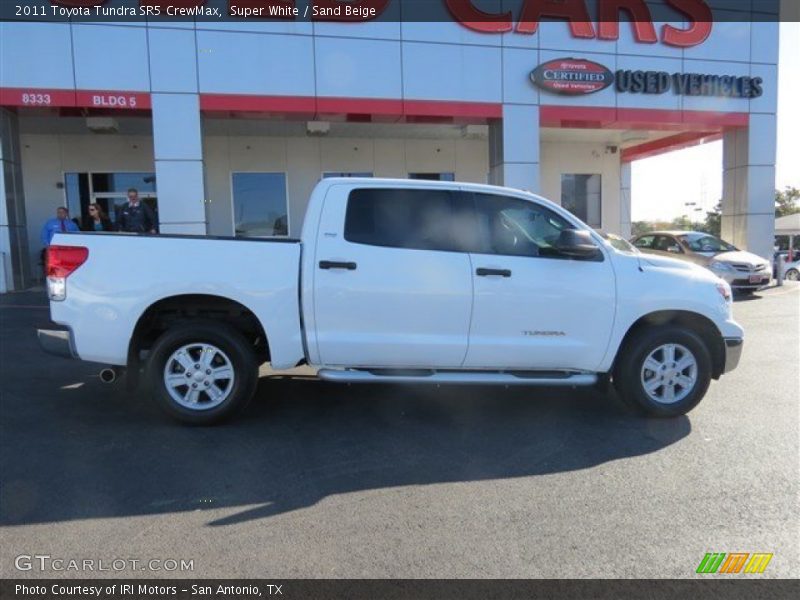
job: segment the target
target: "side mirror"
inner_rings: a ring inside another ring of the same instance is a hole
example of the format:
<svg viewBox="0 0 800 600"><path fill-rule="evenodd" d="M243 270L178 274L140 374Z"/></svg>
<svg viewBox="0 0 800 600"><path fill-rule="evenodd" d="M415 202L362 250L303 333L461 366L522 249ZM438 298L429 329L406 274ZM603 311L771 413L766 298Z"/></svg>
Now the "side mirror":
<svg viewBox="0 0 800 600"><path fill-rule="evenodd" d="M555 249L563 255L575 258L582 258L587 259L599 256L600 251L589 232L584 230L566 229L561 232L555 244Z"/></svg>

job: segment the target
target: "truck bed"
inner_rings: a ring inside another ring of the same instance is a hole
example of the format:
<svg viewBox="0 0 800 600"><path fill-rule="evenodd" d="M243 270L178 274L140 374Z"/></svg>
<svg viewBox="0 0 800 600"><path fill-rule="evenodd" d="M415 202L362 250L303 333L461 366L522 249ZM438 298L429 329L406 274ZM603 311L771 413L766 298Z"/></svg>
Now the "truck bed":
<svg viewBox="0 0 800 600"><path fill-rule="evenodd" d="M70 276L66 301L51 303L51 317L56 323L69 324L78 335L74 337L74 350L81 359L114 365L126 365L128 358L128 346L139 318L149 307L165 298L200 295L224 298L240 303L258 318L269 340L272 358L278 365L293 366L303 357L298 292L301 246L299 240L283 238L248 239L220 237L170 235L138 235L119 233L59 233L52 239L54 245L87 247L90 252L87 261Z"/></svg>

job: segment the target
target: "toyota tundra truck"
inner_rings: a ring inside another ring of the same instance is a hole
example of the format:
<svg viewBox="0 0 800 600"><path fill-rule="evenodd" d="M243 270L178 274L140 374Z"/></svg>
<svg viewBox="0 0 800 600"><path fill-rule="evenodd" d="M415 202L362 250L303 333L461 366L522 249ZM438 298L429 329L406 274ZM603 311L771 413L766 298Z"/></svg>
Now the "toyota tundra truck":
<svg viewBox="0 0 800 600"><path fill-rule="evenodd" d="M189 423L210 424L231 416L247 404L255 392L260 365L268 361L277 371L307 364L317 368L318 378L332 382L597 387L613 386L624 401L649 416L668 417L684 414L700 402L712 381L736 367L742 350L744 330L733 320L730 285L698 265L663 257L644 255L627 246L614 245L558 205L525 191L466 183L344 178L321 180L311 195L300 239L273 238L253 239L100 233L56 234L47 254L47 280L51 317L60 329L38 331L41 344L49 352L107 365L111 372L125 370L130 385L146 385L157 403L172 416Z"/></svg>

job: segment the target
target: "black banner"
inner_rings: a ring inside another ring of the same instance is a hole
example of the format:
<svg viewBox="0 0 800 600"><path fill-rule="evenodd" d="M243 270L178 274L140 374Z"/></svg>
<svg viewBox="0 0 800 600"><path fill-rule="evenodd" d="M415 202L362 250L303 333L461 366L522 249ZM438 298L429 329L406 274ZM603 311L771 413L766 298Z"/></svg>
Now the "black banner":
<svg viewBox="0 0 800 600"><path fill-rule="evenodd" d="M292 600L329 600L338 599L359 600L469 600L606 599L632 598L653 600L679 598L763 600L797 598L798 580L763 580L722 578L712 575L707 578L692 580L291 580L114 580L110 579L86 580L72 579L50 580L0 580L0 597L4 600L82 600L89 599L112 600L207 600L273 598Z"/></svg>
<svg viewBox="0 0 800 600"><path fill-rule="evenodd" d="M345 2L338 0L0 0L0 20L72 22L182 22L292 21L303 22L459 22L484 33L500 33L514 30L526 32L538 21L559 21L575 25L590 22L594 24L620 22L632 23L697 22L722 22L791 21L799 19L800 12L787 3L781 12L781 0L660 0L628 0L621 9L614 3L597 0L578 0L569 3L543 2L539 0L349 0Z"/></svg>

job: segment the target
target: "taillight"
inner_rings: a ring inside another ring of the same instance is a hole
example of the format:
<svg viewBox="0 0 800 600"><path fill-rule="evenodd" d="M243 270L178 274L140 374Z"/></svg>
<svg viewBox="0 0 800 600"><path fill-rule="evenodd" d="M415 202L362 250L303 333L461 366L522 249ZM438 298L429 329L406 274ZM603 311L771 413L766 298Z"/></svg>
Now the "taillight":
<svg viewBox="0 0 800 600"><path fill-rule="evenodd" d="M77 246L62 246L52 245L47 250L47 282L49 299L55 301L63 301L66 297L66 278L83 264L88 258L88 248Z"/></svg>

